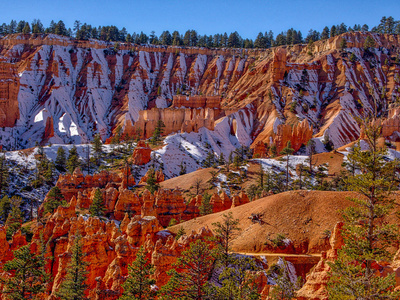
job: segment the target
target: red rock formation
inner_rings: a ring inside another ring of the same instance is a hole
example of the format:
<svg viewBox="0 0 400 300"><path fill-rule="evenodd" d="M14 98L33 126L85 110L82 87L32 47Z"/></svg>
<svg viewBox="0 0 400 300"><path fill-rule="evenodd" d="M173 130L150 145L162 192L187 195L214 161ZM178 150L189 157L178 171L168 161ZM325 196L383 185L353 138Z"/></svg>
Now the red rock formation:
<svg viewBox="0 0 400 300"><path fill-rule="evenodd" d="M136 215L140 215L141 213L142 201L136 193L127 189L120 188L118 192L118 199L115 206L114 213L114 218L117 220L121 220L123 219L126 212L129 212L131 216Z"/></svg>
<svg viewBox="0 0 400 300"><path fill-rule="evenodd" d="M400 133L400 115L396 112L398 112L398 109L393 109L389 112L389 116L387 119L383 120L381 125L382 127L382 136L387 137L391 136L391 135L396 131Z"/></svg>
<svg viewBox="0 0 400 300"><path fill-rule="evenodd" d="M165 180L165 177L162 171L163 170L156 170L155 173L155 177L156 183L159 183ZM146 184L147 181L150 174L149 172L153 172L153 171L149 169L146 173L142 178L139 183L140 184Z"/></svg>
<svg viewBox="0 0 400 300"><path fill-rule="evenodd" d="M329 280L329 275L330 268L327 262L333 262L337 257L337 252L343 245L343 239L340 232L344 224L342 222L338 222L335 227L330 240L331 249L326 252L323 252L321 259L312 271L306 278L306 282L302 288L298 291L296 299L301 300L327 300L328 296L326 288Z"/></svg>
<svg viewBox="0 0 400 300"><path fill-rule="evenodd" d="M199 129L203 127L213 130L215 117L219 114L219 111L211 108L199 109L188 108L182 109L165 109L153 108L150 110L144 110L139 112L139 118L132 128L131 127L132 132L125 132L125 134L132 135L140 131L140 137L146 139L151 138L159 120L163 121L165 126L163 129L163 135L167 135L176 132L198 132Z"/></svg>
<svg viewBox="0 0 400 300"><path fill-rule="evenodd" d="M148 163L151 159L151 150L149 146L144 142L143 141L139 141L133 152L132 157L132 163L136 165L143 165Z"/></svg>
<svg viewBox="0 0 400 300"><path fill-rule="evenodd" d="M302 145L306 145L308 141L312 138L313 134L313 128L308 123L307 119L305 119L293 127L289 125L283 124L277 126L277 132L273 139L274 144L276 145L277 153L280 153L286 146L288 141L292 142L291 143L291 147L296 151L298 151Z"/></svg>
<svg viewBox="0 0 400 300"><path fill-rule="evenodd" d="M248 197L245 193L241 192L238 194L233 196L232 199L232 208L238 206L245 204L250 202Z"/></svg>
<svg viewBox="0 0 400 300"><path fill-rule="evenodd" d="M0 227L0 262L4 263L6 261L12 258L12 254L10 250L10 246L6 238L6 230L1 224Z"/></svg>
<svg viewBox="0 0 400 300"><path fill-rule="evenodd" d="M173 101L172 106L176 108L182 108L180 107L191 108L205 108L220 109L221 105L222 97L218 96L192 96L178 95L174 95L173 97Z"/></svg>
<svg viewBox="0 0 400 300"><path fill-rule="evenodd" d="M258 142L254 147L253 157L258 158L267 158L269 157L267 149L267 147L264 142L260 141L258 141Z"/></svg>
<svg viewBox="0 0 400 300"><path fill-rule="evenodd" d="M5 62L0 60L0 127L13 127L19 117L18 99L19 85L19 79L17 67L16 65L11 63Z"/></svg>
<svg viewBox="0 0 400 300"><path fill-rule="evenodd" d="M183 213L186 209L185 201L180 190L170 190L160 189L155 192L155 207L156 213L161 225L165 227L168 225L173 218L179 222Z"/></svg>

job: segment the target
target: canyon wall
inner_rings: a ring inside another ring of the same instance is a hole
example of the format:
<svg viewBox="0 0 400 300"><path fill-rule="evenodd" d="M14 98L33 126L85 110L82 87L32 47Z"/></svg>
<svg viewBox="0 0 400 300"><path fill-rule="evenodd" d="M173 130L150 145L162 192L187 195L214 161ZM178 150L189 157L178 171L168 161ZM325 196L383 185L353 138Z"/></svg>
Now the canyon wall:
<svg viewBox="0 0 400 300"><path fill-rule="evenodd" d="M143 137L150 137L155 127L154 122L160 119L169 124L167 132L197 131L200 126L213 130L213 120L251 106L254 113L254 125L252 129L252 148L261 143L272 144L277 136L288 136L287 129L278 131L279 125L306 128L299 125L305 119L312 128L314 137L328 136L336 148L359 138L360 128L355 118L372 113L376 102L378 112L385 116L389 104L395 103L399 96L399 36L356 32L344 34L324 41L315 42L312 46L301 45L283 46L266 50L232 49L213 49L116 44L99 41L78 41L54 35L13 35L0 39L0 121L6 130L0 132L0 141L6 147L16 146L22 148L33 146L36 141L56 143L80 143L92 140L94 134L98 132L105 141L120 126L128 135L140 127ZM375 40L375 47L365 50L363 44L369 34ZM300 134L302 145L309 137L308 132ZM348 47L340 50L340 43L345 38ZM210 111L206 109L214 109L214 117Z"/></svg>

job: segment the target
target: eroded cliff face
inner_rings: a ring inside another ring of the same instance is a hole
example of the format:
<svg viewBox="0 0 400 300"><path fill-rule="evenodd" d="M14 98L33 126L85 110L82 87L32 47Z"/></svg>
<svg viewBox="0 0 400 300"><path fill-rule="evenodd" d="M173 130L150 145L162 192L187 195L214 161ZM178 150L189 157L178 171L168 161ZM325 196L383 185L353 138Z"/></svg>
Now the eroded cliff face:
<svg viewBox="0 0 400 300"><path fill-rule="evenodd" d="M307 133L296 133L302 144L308 142L310 126L314 137L328 136L336 148L358 138L360 130L355 118L373 112L376 104L378 113L385 116L389 104L396 101L399 96L399 36L358 33L346 34L315 43L311 46L300 45L281 47L265 50L229 50L187 49L176 47L143 47L121 44L117 50L109 43L94 41L73 41L68 38L55 36L12 36L0 40L1 72L0 77L0 123L7 127L0 134L2 144L8 146L17 144L21 147L31 146L37 141L57 143L79 143L91 140L95 133L99 133L106 140L119 125L129 136L140 129L143 137L150 137L159 118L168 124L166 134L178 131L197 131L201 126L213 130L213 123L239 110L251 107L254 113L250 135L253 147L261 144L283 143L293 137L290 128L304 128ZM367 35L372 35L376 47L365 51L363 47ZM347 41L347 49L339 49L342 39ZM200 95L196 99L184 98L188 95ZM306 120L309 127L298 124ZM14 135L10 128L14 126Z"/></svg>

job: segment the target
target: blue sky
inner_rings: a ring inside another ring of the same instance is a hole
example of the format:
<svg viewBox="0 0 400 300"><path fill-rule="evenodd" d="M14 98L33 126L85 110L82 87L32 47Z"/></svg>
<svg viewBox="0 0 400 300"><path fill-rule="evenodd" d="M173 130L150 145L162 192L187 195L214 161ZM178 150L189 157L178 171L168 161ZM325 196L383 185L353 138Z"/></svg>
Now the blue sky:
<svg viewBox="0 0 400 300"><path fill-rule="evenodd" d="M7 1L3 0L1 6L0 23L9 23L11 19L31 21L38 17L47 28L51 20L63 20L67 27L72 27L74 20L79 20L96 26L101 25L115 25L119 28L126 27L129 32L138 32L142 31L149 34L153 29L159 36L163 30L177 30L183 33L188 29L195 29L200 34L209 34L238 31L242 37L255 38L258 32L272 30L276 34L292 27L297 30L301 30L304 36L312 28L321 31L325 25L330 26L343 22L350 27L356 24L367 24L371 27L378 24L382 16L393 16L396 20L400 20L400 1L396 0L387 1L357 0L352 1L298 0L277 1L265 0L232 1L212 0L185 1L179 0L123 0L119 1L93 0L86 1L66 0L62 1L30 0Z"/></svg>

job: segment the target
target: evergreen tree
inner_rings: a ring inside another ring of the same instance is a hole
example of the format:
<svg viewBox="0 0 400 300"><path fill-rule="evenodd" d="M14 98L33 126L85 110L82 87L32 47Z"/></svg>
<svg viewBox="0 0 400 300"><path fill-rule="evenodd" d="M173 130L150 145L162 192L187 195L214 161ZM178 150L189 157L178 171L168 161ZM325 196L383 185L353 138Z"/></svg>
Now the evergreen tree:
<svg viewBox="0 0 400 300"><path fill-rule="evenodd" d="M55 34L62 35L67 35L67 30L65 25L63 21L61 20L55 25L54 32Z"/></svg>
<svg viewBox="0 0 400 300"><path fill-rule="evenodd" d="M13 196L11 199L11 209L10 213L9 213L5 224L7 228L7 239L9 240L11 239L13 234L20 229L23 221L23 216L20 208L22 201L21 197Z"/></svg>
<svg viewBox="0 0 400 300"><path fill-rule="evenodd" d="M153 290L151 286L155 284L155 280L151 278L154 274L154 266L150 264L146 258L145 250L142 245L136 255L136 259L132 264L128 266L128 277L126 281L122 285L124 290L123 295L118 299L125 300L150 300L155 299L157 293Z"/></svg>
<svg viewBox="0 0 400 300"><path fill-rule="evenodd" d="M157 144L161 139L162 134L164 130L165 126L164 122L162 120L158 120L156 127L153 133L153 135L151 141L152 144Z"/></svg>
<svg viewBox="0 0 400 300"><path fill-rule="evenodd" d="M218 159L218 165L221 166L225 165L225 159L223 154L222 151Z"/></svg>
<svg viewBox="0 0 400 300"><path fill-rule="evenodd" d="M100 166L100 161L101 159L104 154L103 145L99 134L96 134L92 143L92 150L94 154L95 161L97 166Z"/></svg>
<svg viewBox="0 0 400 300"><path fill-rule="evenodd" d="M6 163L5 153L4 155L0 156L0 196L1 196L5 193L6 189L8 186L8 180L9 174L8 167Z"/></svg>
<svg viewBox="0 0 400 300"><path fill-rule="evenodd" d="M13 34L16 33L17 22L15 20L11 20L11 21L8 27L8 32L9 34Z"/></svg>
<svg viewBox="0 0 400 300"><path fill-rule="evenodd" d="M228 36L226 32L222 35L221 40L221 46L223 47L227 47Z"/></svg>
<svg viewBox="0 0 400 300"><path fill-rule="evenodd" d="M184 35L183 40L183 45L186 46L191 46L190 34L190 30L187 30Z"/></svg>
<svg viewBox="0 0 400 300"><path fill-rule="evenodd" d="M51 184L53 181L54 172L55 166L53 162L49 161L47 165L47 168L44 173L43 176L46 182L46 183Z"/></svg>
<svg viewBox="0 0 400 300"><path fill-rule="evenodd" d="M181 36L178 31L174 31L172 34L172 45L177 46L179 46L183 44L181 37Z"/></svg>
<svg viewBox="0 0 400 300"><path fill-rule="evenodd" d="M55 166L57 170L61 172L65 172L66 168L66 154L64 148L60 146L57 150L57 155L55 161Z"/></svg>
<svg viewBox="0 0 400 300"><path fill-rule="evenodd" d="M99 217L104 216L105 206L104 208L104 203L103 194L99 188L98 187L95 191L92 204L91 205L89 211L92 216L96 216Z"/></svg>
<svg viewBox="0 0 400 300"><path fill-rule="evenodd" d="M14 251L14 259L5 263L3 269L6 272L10 272L14 275L8 277L5 275L0 278L0 282L4 287L1 294L7 299L13 300L36 299L36 295L45 291L48 277L44 269L45 260L42 255L31 254L30 245L26 245Z"/></svg>
<svg viewBox="0 0 400 300"><path fill-rule="evenodd" d="M210 150L207 155L203 163L203 167L208 168L213 166L215 162L215 157L214 152Z"/></svg>
<svg viewBox="0 0 400 300"><path fill-rule="evenodd" d="M202 197L202 201L200 207L199 206L200 214L201 216L205 215L210 214L213 212L213 208L210 202L211 196L210 194L206 193L204 193Z"/></svg>
<svg viewBox="0 0 400 300"><path fill-rule="evenodd" d="M84 292L87 287L86 283L85 285L87 271L85 267L89 264L83 261L84 255L82 248L82 238L80 234L76 234L74 242L71 251L71 260L67 267L67 273L65 278L55 295L63 300L81 300L88 299L84 296Z"/></svg>
<svg viewBox="0 0 400 300"><path fill-rule="evenodd" d="M209 291L209 285L208 280L213 270L214 258L214 254L209 245L201 240L196 240L196 242L191 243L189 249L182 252L175 265L173 266L177 268L167 272L171 277L168 283L161 288L160 292L162 300L177 299L187 300L192 299L198 300L205 299Z"/></svg>
<svg viewBox="0 0 400 300"><path fill-rule="evenodd" d="M333 25L330 30L330 37L333 37L337 35L336 28L336 27L337 26Z"/></svg>
<svg viewBox="0 0 400 300"><path fill-rule="evenodd" d="M32 32L33 34L38 33L44 33L44 27L42 23L39 19L34 19L32 23L31 22Z"/></svg>
<svg viewBox="0 0 400 300"><path fill-rule="evenodd" d="M254 47L257 48L267 48L266 45L266 40L262 32L260 32L257 36L257 37L254 42Z"/></svg>
<svg viewBox="0 0 400 300"><path fill-rule="evenodd" d="M4 222L6 221L10 211L11 211L11 202L8 196L6 194L0 201L0 221Z"/></svg>
<svg viewBox="0 0 400 300"><path fill-rule="evenodd" d="M253 257L236 255L234 253L231 258L231 266L224 268L219 277L220 285L214 285L215 292L212 299L225 300L241 299L242 300L260 300L261 296L258 292L258 287L255 281L256 277L254 274L255 271L259 271L260 269L256 264Z"/></svg>
<svg viewBox="0 0 400 300"><path fill-rule="evenodd" d="M291 143L289 140L287 143L287 146L282 150L280 154L285 155L286 155L286 190L290 189L289 188L289 155L293 154L294 150L295 149L291 148Z"/></svg>
<svg viewBox="0 0 400 300"><path fill-rule="evenodd" d="M366 140L370 149L363 152L358 145L349 155L352 160L356 161L358 172L353 176L348 176L345 180L349 189L354 191L359 195L350 199L355 205L346 209L343 214L345 224L342 230L344 245L338 253L338 257L336 261L330 264L331 270L331 277L328 284L329 299L398 299L400 293L394 291L395 285L394 274L380 277L374 267L375 262L392 260L393 256L389 249L398 242L398 225L389 225L384 218L394 211L394 197L390 197L392 190L398 185L396 171L398 167L396 161L388 162L386 158L386 151L378 146L378 140L382 129L373 122L371 126L368 119L364 123Z"/></svg>
<svg viewBox="0 0 400 300"><path fill-rule="evenodd" d="M365 50L369 50L370 48L374 48L375 46L375 42L373 38L369 35L368 36L365 40L364 43L364 48Z"/></svg>
<svg viewBox="0 0 400 300"><path fill-rule="evenodd" d="M361 31L366 32L370 31L369 30L369 26L366 24L364 24L361 29Z"/></svg>
<svg viewBox="0 0 400 300"><path fill-rule="evenodd" d="M227 46L231 48L237 48L241 46L240 43L240 39L241 39L237 31L234 32L230 34L227 42Z"/></svg>
<svg viewBox="0 0 400 300"><path fill-rule="evenodd" d="M346 39L342 38L344 39L341 39L339 46L339 48L343 51L346 47L347 49L347 43Z"/></svg>
<svg viewBox="0 0 400 300"><path fill-rule="evenodd" d="M63 195L61 192L60 188L58 186L54 186L49 192L47 196L47 200L43 204L44 208L44 212L45 214L50 213L52 214L60 205L65 205L66 203Z"/></svg>
<svg viewBox="0 0 400 300"><path fill-rule="evenodd" d="M321 39L324 40L329 38L329 36L330 32L328 27L326 26L325 26L321 34Z"/></svg>
<svg viewBox="0 0 400 300"><path fill-rule="evenodd" d="M55 29L56 23L55 24L54 20L51 20L50 24L48 28L46 28L45 33L55 33Z"/></svg>
<svg viewBox="0 0 400 300"><path fill-rule="evenodd" d="M167 30L168 31L163 31L162 34L161 34L159 39L161 44L164 45L171 45L172 43L172 37L169 31Z"/></svg>
<svg viewBox="0 0 400 300"><path fill-rule="evenodd" d="M175 240L179 240L180 237L186 234L186 233L185 229L181 226L178 231L175 237Z"/></svg>
<svg viewBox="0 0 400 300"><path fill-rule="evenodd" d="M238 226L239 222L239 219L234 219L231 211L227 214L223 214L222 222L212 223L214 234L215 232L215 240L217 247L217 252L220 254L218 258L219 262L226 268L228 267L231 262L230 260L232 248L231 250L231 243L238 234L240 230Z"/></svg>
<svg viewBox="0 0 400 300"><path fill-rule="evenodd" d="M69 151L69 153L67 163L67 170L72 174L76 168L80 166L80 160L78 154L77 149L75 145L73 145L73 146Z"/></svg>
<svg viewBox="0 0 400 300"><path fill-rule="evenodd" d="M146 187L153 195L155 191L159 189L159 186L156 180L155 173L155 172L154 168L150 168L148 172L148 177L146 181Z"/></svg>
<svg viewBox="0 0 400 300"><path fill-rule="evenodd" d="M19 21L17 26L16 28L16 32L18 33L22 33L23 31L23 27L24 29L26 22L24 20L20 20L22 21Z"/></svg>
<svg viewBox="0 0 400 300"><path fill-rule="evenodd" d="M257 171L257 180L258 186L261 191L264 190L265 180L264 181L265 177L265 171L264 171L261 163L260 166L258 173Z"/></svg>
<svg viewBox="0 0 400 300"><path fill-rule="evenodd" d="M187 173L186 167L186 163L182 161L179 166L180 168L180 170L179 175L183 175Z"/></svg>

